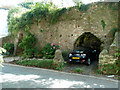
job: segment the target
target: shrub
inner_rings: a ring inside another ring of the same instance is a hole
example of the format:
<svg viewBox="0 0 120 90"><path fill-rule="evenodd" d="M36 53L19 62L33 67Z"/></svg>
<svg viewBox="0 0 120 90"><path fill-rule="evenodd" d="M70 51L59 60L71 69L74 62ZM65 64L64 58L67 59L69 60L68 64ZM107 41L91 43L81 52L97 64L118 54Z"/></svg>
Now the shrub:
<svg viewBox="0 0 120 90"><path fill-rule="evenodd" d="M10 43L7 43L3 45L3 48L7 50L6 54L5 52L4 54L10 55L8 54L13 54L14 50L14 44Z"/></svg>
<svg viewBox="0 0 120 90"><path fill-rule="evenodd" d="M46 44L43 48L43 51L42 52L44 57L45 57L49 59L55 58L54 57L54 56L56 49L60 46L56 45L52 44L54 43L50 43Z"/></svg>
<svg viewBox="0 0 120 90"><path fill-rule="evenodd" d="M19 45L19 47L21 47L24 51L23 50L24 56L25 57L32 58L33 57L37 57L38 56L40 52L36 46L35 48L36 43L36 39L35 36L30 33L27 33L26 37L25 35L22 41Z"/></svg>
<svg viewBox="0 0 120 90"><path fill-rule="evenodd" d="M43 68L54 69L55 67L54 68L54 64L53 60L39 60L33 59L35 60L21 60L16 62L16 64L27 66L33 66Z"/></svg>

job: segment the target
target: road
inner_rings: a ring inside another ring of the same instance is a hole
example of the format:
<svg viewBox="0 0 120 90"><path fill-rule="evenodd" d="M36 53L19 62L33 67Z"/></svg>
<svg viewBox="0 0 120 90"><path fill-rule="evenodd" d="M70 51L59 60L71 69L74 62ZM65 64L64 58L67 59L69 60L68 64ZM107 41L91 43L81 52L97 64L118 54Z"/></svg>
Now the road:
<svg viewBox="0 0 120 90"><path fill-rule="evenodd" d="M2 77L2 81L0 78L0 83L2 83L2 88L118 88L118 81L116 80L100 77L88 76L87 75L73 74L62 72L51 70L36 68L20 66L16 65L6 64L4 62L4 69L3 67L1 72L0 70L0 77Z"/></svg>
<svg viewBox="0 0 120 90"><path fill-rule="evenodd" d="M90 66L88 66L85 64L79 63L75 63L71 64L67 63L67 64L63 70L64 72L68 72L69 70L69 73L71 69L72 71L76 69L76 68L80 68L83 72L82 74L87 75L95 75L95 73L97 70L97 65L98 65L97 61L93 61L95 62L92 62Z"/></svg>

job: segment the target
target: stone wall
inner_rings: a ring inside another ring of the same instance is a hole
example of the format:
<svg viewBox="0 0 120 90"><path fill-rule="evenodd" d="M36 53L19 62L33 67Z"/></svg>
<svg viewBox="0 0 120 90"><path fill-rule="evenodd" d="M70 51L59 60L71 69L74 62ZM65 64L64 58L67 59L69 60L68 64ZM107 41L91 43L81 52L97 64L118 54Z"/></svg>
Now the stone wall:
<svg viewBox="0 0 120 90"><path fill-rule="evenodd" d="M96 3L92 5L91 5L89 9L85 12L81 12L77 9L75 7L70 10L66 11L66 13L60 17L59 22L58 22L54 24L50 24L47 22L43 20L37 25L36 23L33 25L32 26L30 32L34 34L36 36L37 40L37 45L40 49L46 44L49 42L59 45L62 50L72 50L73 48L74 43L78 37L84 33L85 32L90 32L99 38L100 38L100 40L104 42L104 41L110 39L104 37L112 30L110 29L117 28L118 26L118 10L116 10L112 9L109 5L109 3L102 3L96 4ZM104 21L106 25L104 31L101 22L101 20L105 20ZM113 5L117 4L118 3L114 3Z"/></svg>

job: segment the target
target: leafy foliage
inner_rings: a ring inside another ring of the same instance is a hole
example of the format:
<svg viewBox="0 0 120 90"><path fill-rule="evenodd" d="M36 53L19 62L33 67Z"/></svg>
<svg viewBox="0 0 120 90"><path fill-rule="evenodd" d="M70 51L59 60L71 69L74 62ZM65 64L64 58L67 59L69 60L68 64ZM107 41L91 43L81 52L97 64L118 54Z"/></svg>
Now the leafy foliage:
<svg viewBox="0 0 120 90"><path fill-rule="evenodd" d="M39 60L33 59L35 60L20 60L15 63L17 64L26 66L30 66L43 68L54 69L55 67L54 68L54 64L53 60Z"/></svg>
<svg viewBox="0 0 120 90"><path fill-rule="evenodd" d="M62 70L66 65L65 61L64 64L62 61L59 65L59 67L56 67L56 70Z"/></svg>
<svg viewBox="0 0 120 90"><path fill-rule="evenodd" d="M21 47L24 51L24 57L27 57L32 58L33 57L37 57L37 56L39 53L39 51L37 47L35 47L36 43L36 39L35 36L30 33L27 33L26 37L25 35L22 41L19 45L19 47Z"/></svg>
<svg viewBox="0 0 120 90"><path fill-rule="evenodd" d="M81 11L87 11L89 8L90 4L87 5L83 4L79 5L81 6L77 6L78 10Z"/></svg>
<svg viewBox="0 0 120 90"><path fill-rule="evenodd" d="M104 20L101 20L101 22L103 29L103 31L106 25Z"/></svg>
<svg viewBox="0 0 120 90"><path fill-rule="evenodd" d="M109 64L101 65L102 69L103 70L98 71L104 74L110 75L114 74L115 75L119 75L120 67L120 63L118 59L114 64Z"/></svg>
<svg viewBox="0 0 120 90"><path fill-rule="evenodd" d="M60 16L62 16L62 14L66 12L67 9L65 8L61 8L63 9L52 10L49 12L49 16L50 16L49 22L50 24L54 24L55 23L59 20Z"/></svg>
<svg viewBox="0 0 120 90"><path fill-rule="evenodd" d="M120 59L119 61L120 55L120 50L118 48L115 54L114 53L114 58L118 58L117 59L113 64L109 64L101 65L99 66L103 69L97 71L101 72L99 73L102 74L109 74L107 75L111 74L109 75L113 74L118 75L120 76Z"/></svg>
<svg viewBox="0 0 120 90"><path fill-rule="evenodd" d="M77 68L76 67L75 72L80 73L82 73L84 71L79 68Z"/></svg>
<svg viewBox="0 0 120 90"><path fill-rule="evenodd" d="M32 7L30 11L28 11L21 15L21 17L17 18L19 17L13 17L15 12L16 12L17 9L13 10L11 10L7 13L9 14L8 17L8 23L9 21L8 26L8 31L11 33L18 32L20 30L25 30L26 32L26 28L28 32L29 27L28 29L29 26L30 28L31 24L33 24L35 22L38 24L43 19L47 20L50 24L56 23L59 19L59 18L66 10L66 8L61 9L57 9L54 5L43 3L36 3L38 4L34 4L36 5Z"/></svg>
<svg viewBox="0 0 120 90"><path fill-rule="evenodd" d="M18 5L28 9L31 9L31 5L33 5L33 2L25 2L18 4Z"/></svg>
<svg viewBox="0 0 120 90"><path fill-rule="evenodd" d="M18 13L19 12L19 8L13 8L9 10L8 13L8 18L7 16L8 19L7 20L9 25L10 17L14 15L14 13Z"/></svg>
<svg viewBox="0 0 120 90"><path fill-rule="evenodd" d="M7 50L6 54L9 54L7 55L12 54L13 54L14 50L14 44L10 43L7 43L3 45L3 48ZM3 54L5 54L4 52Z"/></svg>
<svg viewBox="0 0 120 90"><path fill-rule="evenodd" d="M42 52L44 56L45 57L49 59L54 58L54 56L56 49L60 46L56 45L52 44L54 43L50 43L46 44L43 48L43 51Z"/></svg>
<svg viewBox="0 0 120 90"><path fill-rule="evenodd" d="M114 2L109 2L109 7L114 10L118 10L118 3Z"/></svg>

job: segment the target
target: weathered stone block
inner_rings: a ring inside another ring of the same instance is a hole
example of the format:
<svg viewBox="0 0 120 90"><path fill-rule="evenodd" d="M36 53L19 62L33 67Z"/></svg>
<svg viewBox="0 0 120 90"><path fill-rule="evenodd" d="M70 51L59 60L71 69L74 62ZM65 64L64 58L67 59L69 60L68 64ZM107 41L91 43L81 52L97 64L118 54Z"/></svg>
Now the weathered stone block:
<svg viewBox="0 0 120 90"><path fill-rule="evenodd" d="M59 49L57 50L56 50L54 59L52 60L54 60L54 64L58 67L60 67L60 63L64 64L65 61L64 60L62 55L62 51Z"/></svg>

